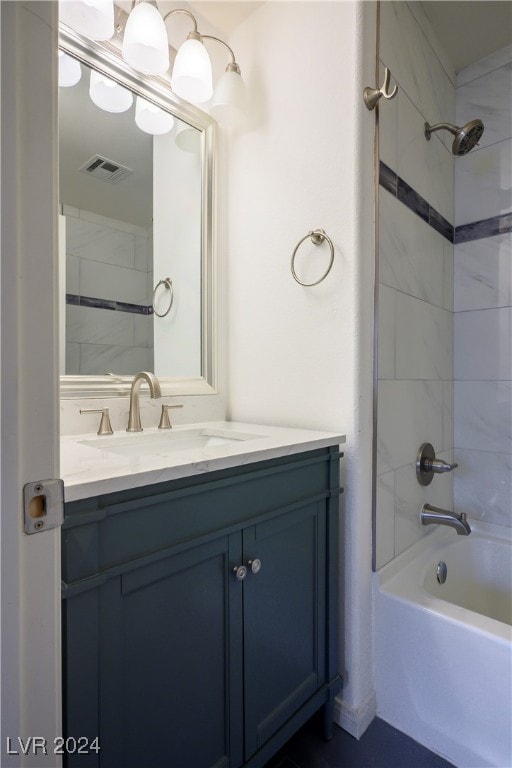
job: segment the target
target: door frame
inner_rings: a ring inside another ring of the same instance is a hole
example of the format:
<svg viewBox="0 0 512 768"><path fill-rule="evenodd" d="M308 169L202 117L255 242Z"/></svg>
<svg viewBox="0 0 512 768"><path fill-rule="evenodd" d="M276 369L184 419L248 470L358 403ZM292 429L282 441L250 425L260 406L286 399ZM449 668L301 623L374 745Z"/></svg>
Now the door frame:
<svg viewBox="0 0 512 768"><path fill-rule="evenodd" d="M53 0L18 2L0 2L1 180L0 310L1 422L1 514L0 518L2 623L1 646L1 677L2 681L0 763L4 767L32 765L58 767L62 759L55 754L54 739L62 733L60 618L60 532L58 528L27 536L23 531L23 484L59 476L59 395L57 205L57 62L58 4ZM39 737L39 741L28 742L29 737Z"/></svg>

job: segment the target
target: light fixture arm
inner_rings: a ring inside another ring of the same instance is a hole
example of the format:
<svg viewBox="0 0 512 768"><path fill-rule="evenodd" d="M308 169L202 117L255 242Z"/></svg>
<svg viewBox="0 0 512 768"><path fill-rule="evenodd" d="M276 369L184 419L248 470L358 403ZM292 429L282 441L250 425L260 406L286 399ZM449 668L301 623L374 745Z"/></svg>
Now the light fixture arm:
<svg viewBox="0 0 512 768"><path fill-rule="evenodd" d="M171 16L178 13L186 14L192 21L194 25L193 33L198 34L197 22L195 18L191 12L185 9L174 9L165 14L163 18L164 22Z"/></svg>
<svg viewBox="0 0 512 768"><path fill-rule="evenodd" d="M232 61L226 66L226 71L234 71L240 74L240 67L236 62L235 55L233 51L230 46L221 39L211 35L202 35L203 39L208 39L213 40L219 43L227 49L231 57Z"/></svg>
<svg viewBox="0 0 512 768"><path fill-rule="evenodd" d="M227 50L231 57L231 61L227 66L226 71L234 71L238 74L240 74L240 68L236 61L235 55L231 47L221 39L211 35L201 35L198 31L197 21L192 13L186 9L174 9L165 14L163 18L164 22L171 16L175 14L180 13L187 15L192 21L194 25L194 31L188 36L195 39L204 40L206 39L213 40L221 44Z"/></svg>

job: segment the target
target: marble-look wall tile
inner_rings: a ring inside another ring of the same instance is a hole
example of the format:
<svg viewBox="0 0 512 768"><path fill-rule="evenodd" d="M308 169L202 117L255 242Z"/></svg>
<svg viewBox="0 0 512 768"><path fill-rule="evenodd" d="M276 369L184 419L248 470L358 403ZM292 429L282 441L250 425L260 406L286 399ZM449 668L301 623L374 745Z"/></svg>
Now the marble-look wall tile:
<svg viewBox="0 0 512 768"><path fill-rule="evenodd" d="M398 93L397 96L387 102L385 108L380 109L379 114L379 158L383 162L390 168L396 171L398 158L397 152L398 148L397 142L398 128ZM381 61L379 64L379 86L384 82L384 66ZM394 88L396 84L394 77L391 77L390 84L390 89Z"/></svg>
<svg viewBox="0 0 512 768"><path fill-rule="evenodd" d="M453 342L452 313L431 305L426 302L399 292L396 299L396 378L401 379L433 379L448 380L452 378Z"/></svg>
<svg viewBox="0 0 512 768"><path fill-rule="evenodd" d="M77 343L66 342L65 357L66 355L65 364L65 372L69 375L80 375L80 345Z"/></svg>
<svg viewBox="0 0 512 768"><path fill-rule="evenodd" d="M122 345L134 345L134 315L130 313L78 306L68 305L66 309L66 337L69 342Z"/></svg>
<svg viewBox="0 0 512 768"><path fill-rule="evenodd" d="M453 449L454 443L454 385L453 380L443 382L443 422L442 426L443 428L442 443L440 449L442 451L448 451Z"/></svg>
<svg viewBox="0 0 512 768"><path fill-rule="evenodd" d="M443 437L443 381L380 381L378 385L378 424L377 428L378 444L377 475L404 466L415 459L419 446L424 442L429 442L436 446L441 445Z"/></svg>
<svg viewBox="0 0 512 768"><path fill-rule="evenodd" d="M113 229L134 235L140 234L145 236L147 230L141 226L117 219L115 219L90 211L83 209L79 209L79 218L92 223L101 225L103 227Z"/></svg>
<svg viewBox="0 0 512 768"><path fill-rule="evenodd" d="M453 222L454 218L453 181L454 183L453 167L454 157L436 134L427 142L424 133L425 118L404 92L398 91L398 158L397 173L403 179L449 222Z"/></svg>
<svg viewBox="0 0 512 768"><path fill-rule="evenodd" d="M150 249L150 240L148 236L139 234L135 236L134 244L135 254L135 269L142 271L147 273L152 264L152 252Z"/></svg>
<svg viewBox="0 0 512 768"><path fill-rule="evenodd" d="M485 75L503 66L512 61L512 43L493 52L487 56L470 65L462 70L458 73L456 83L457 87L463 86L470 81Z"/></svg>
<svg viewBox="0 0 512 768"><path fill-rule="evenodd" d="M154 315L133 315L134 321L134 345L141 347L153 347L153 331Z"/></svg>
<svg viewBox="0 0 512 768"><path fill-rule="evenodd" d="M510 234L506 234L455 245L454 268L455 276L454 299L454 307L456 311L491 308L512 305L512 238Z"/></svg>
<svg viewBox="0 0 512 768"><path fill-rule="evenodd" d="M456 75L454 66L448 52L441 43L438 37L437 32L425 13L422 2L418 2L407 3L411 11L428 42L443 68L451 83L455 85L456 81Z"/></svg>
<svg viewBox="0 0 512 768"><path fill-rule="evenodd" d="M125 375L148 369L150 360L149 348L91 344L80 344L80 374L85 375L113 372L121 372Z"/></svg>
<svg viewBox="0 0 512 768"><path fill-rule="evenodd" d="M398 469L395 473L395 556L399 554L412 545L431 530L428 526L423 526L420 520L420 512L424 502L446 509L452 509L453 503L453 476L449 474L436 476L431 485L425 487L420 485L416 476L415 462ZM438 457L447 461L452 461L452 452L438 453Z"/></svg>
<svg viewBox="0 0 512 768"><path fill-rule="evenodd" d="M463 157L458 158L455 168L455 184L457 192L455 204L455 222L457 226L498 216L509 212L512 208L512 141L504 141L478 150L474 150Z"/></svg>
<svg viewBox="0 0 512 768"><path fill-rule="evenodd" d="M65 216L70 216L76 218L80 218L80 209L76 207L65 204L61 204L61 214Z"/></svg>
<svg viewBox="0 0 512 768"><path fill-rule="evenodd" d="M476 118L480 118L484 124L484 131L479 143L480 148L512 138L511 100L512 80L512 61L486 75L471 81L457 89L456 98L456 119L457 125L464 125L469 121Z"/></svg>
<svg viewBox="0 0 512 768"><path fill-rule="evenodd" d="M80 260L79 258L68 254L66 257L66 293L79 294L79 270Z"/></svg>
<svg viewBox="0 0 512 768"><path fill-rule="evenodd" d="M394 546L395 534L394 530L395 520L395 503L394 472L390 472L377 477L376 504L377 513L376 520L376 568L378 569L394 558Z"/></svg>
<svg viewBox="0 0 512 768"><path fill-rule="evenodd" d="M83 259L81 263L80 280L80 291L81 295L139 304L144 304L146 300L147 288L147 279L145 274L136 270Z"/></svg>
<svg viewBox="0 0 512 768"><path fill-rule="evenodd" d="M380 44L380 58L391 71L400 86L421 113L426 121L432 124L439 122L454 122L454 87L406 2L382 2L381 7ZM442 141L448 141L443 136Z"/></svg>
<svg viewBox="0 0 512 768"><path fill-rule="evenodd" d="M453 243L448 242L446 239L443 239L443 306L446 310L453 311L454 307L454 248Z"/></svg>
<svg viewBox="0 0 512 768"><path fill-rule="evenodd" d="M512 307L503 307L498 309L475 310L455 313L454 320L454 335L455 343L454 366L454 379L459 380L512 380Z"/></svg>
<svg viewBox="0 0 512 768"><path fill-rule="evenodd" d="M133 269L135 260L135 247L134 238L132 234L80 219L66 217L66 253L83 259L97 261Z"/></svg>
<svg viewBox="0 0 512 768"><path fill-rule="evenodd" d="M395 357L396 335L395 318L396 298L397 292L393 289L379 283L378 320L378 379L395 379Z"/></svg>
<svg viewBox="0 0 512 768"><path fill-rule="evenodd" d="M469 517L500 525L512 526L512 454L491 453L478 450L456 449L455 458L459 465L454 474L454 490L455 508L458 513L465 512Z"/></svg>
<svg viewBox="0 0 512 768"><path fill-rule="evenodd" d="M380 241L379 256L380 282L438 306L443 306L443 290L444 262L443 238L388 192L380 188Z"/></svg>
<svg viewBox="0 0 512 768"><path fill-rule="evenodd" d="M454 441L455 449L461 448L508 454L512 453L512 382L506 381L455 381L454 388L455 417L454 422Z"/></svg>

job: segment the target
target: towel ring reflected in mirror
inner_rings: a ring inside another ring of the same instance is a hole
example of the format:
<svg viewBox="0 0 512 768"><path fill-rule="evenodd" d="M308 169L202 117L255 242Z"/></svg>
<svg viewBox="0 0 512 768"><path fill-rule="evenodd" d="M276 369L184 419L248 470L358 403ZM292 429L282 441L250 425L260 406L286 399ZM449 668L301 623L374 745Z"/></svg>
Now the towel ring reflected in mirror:
<svg viewBox="0 0 512 768"><path fill-rule="evenodd" d="M153 312L156 316L161 318L166 317L169 313L173 305L174 296L173 285L171 278L166 278L158 281L154 289L153 294ZM162 284L166 289L170 291L169 302L169 306L165 311L161 313L157 311L156 306L156 294L158 289Z"/></svg>
<svg viewBox="0 0 512 768"><path fill-rule="evenodd" d="M315 286L323 281L327 276L331 270L334 260L334 247L332 241L323 229L316 229L306 234L298 243L293 252L291 263L291 271L294 278L300 285L307 287ZM328 267L322 276L316 281L309 283L303 282L297 275L295 269L295 260L297 252L304 241L308 239L309 237L314 245L318 245L325 241L329 244L330 252L330 259Z"/></svg>

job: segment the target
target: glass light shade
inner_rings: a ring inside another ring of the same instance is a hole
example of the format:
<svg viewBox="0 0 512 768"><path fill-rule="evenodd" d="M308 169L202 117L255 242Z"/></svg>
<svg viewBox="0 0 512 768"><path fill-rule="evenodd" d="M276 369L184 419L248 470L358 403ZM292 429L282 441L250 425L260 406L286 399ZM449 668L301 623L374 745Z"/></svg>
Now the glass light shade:
<svg viewBox="0 0 512 768"><path fill-rule="evenodd" d="M79 82L81 78L81 67L79 62L62 51L58 51L58 84L62 87L69 87L73 86Z"/></svg>
<svg viewBox="0 0 512 768"><path fill-rule="evenodd" d="M181 121L176 130L175 137L175 144L181 149L188 152L199 152L201 145L201 132L192 126Z"/></svg>
<svg viewBox="0 0 512 768"><path fill-rule="evenodd" d="M60 0L59 7L59 20L81 34L93 40L109 40L114 34L114 0Z"/></svg>
<svg viewBox="0 0 512 768"><path fill-rule="evenodd" d="M89 94L92 101L101 109L113 113L120 113L129 109L133 102L133 94L125 88L109 78L94 70L91 70L90 79Z"/></svg>
<svg viewBox="0 0 512 768"><path fill-rule="evenodd" d="M169 46L166 28L162 17L156 7L147 2L140 2L131 12L125 26L122 49L122 55L125 61L133 68L146 74L163 74L169 69Z"/></svg>
<svg viewBox="0 0 512 768"><path fill-rule="evenodd" d="M166 112L157 106L149 102L141 97L137 97L136 101L135 116L135 122L140 129L148 134L157 135L165 134L171 130L174 124L174 119L171 114Z"/></svg>
<svg viewBox="0 0 512 768"><path fill-rule="evenodd" d="M171 80L171 87L175 94L193 103L201 103L210 99L213 90L212 83L212 70L209 56L203 43L194 39L188 39L180 46L175 59Z"/></svg>
<svg viewBox="0 0 512 768"><path fill-rule="evenodd" d="M241 120L245 111L246 105L246 91L245 84L239 72L227 70L222 76L217 83L210 107L210 112L219 122L235 124Z"/></svg>

